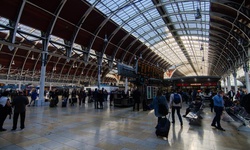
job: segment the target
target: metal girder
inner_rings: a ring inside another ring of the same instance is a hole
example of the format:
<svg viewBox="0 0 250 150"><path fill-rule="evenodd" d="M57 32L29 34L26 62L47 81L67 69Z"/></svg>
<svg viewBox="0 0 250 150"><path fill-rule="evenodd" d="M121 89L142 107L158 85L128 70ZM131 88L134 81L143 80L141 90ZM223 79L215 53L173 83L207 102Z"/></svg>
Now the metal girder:
<svg viewBox="0 0 250 150"><path fill-rule="evenodd" d="M26 4L26 0L23 0L18 12L17 16L15 20L16 21L10 21L10 25L13 29L14 30L10 30L10 36L9 38L11 39L9 39L12 44L16 43L15 42L16 35L17 31L18 24L20 21L21 16L25 5ZM12 51L14 48L15 47L9 46L7 47Z"/></svg>

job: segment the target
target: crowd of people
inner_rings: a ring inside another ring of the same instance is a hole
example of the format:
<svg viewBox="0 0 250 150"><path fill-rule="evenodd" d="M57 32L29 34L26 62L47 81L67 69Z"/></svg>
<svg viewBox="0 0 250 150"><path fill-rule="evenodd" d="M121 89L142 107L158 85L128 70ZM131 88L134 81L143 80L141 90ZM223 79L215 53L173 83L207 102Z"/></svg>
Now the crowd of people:
<svg viewBox="0 0 250 150"><path fill-rule="evenodd" d="M154 98L152 103L150 104L150 108L154 109L155 113L155 115L158 119L158 123L164 115L159 114L159 104L162 103L167 104L165 109L171 109L171 117L173 125L175 122L175 112L177 112L177 115L181 126L183 126L183 122L182 117L183 117L187 118L189 113L192 111L194 113L199 112L203 105L204 97L206 96L210 102L211 112L215 114L210 126L214 127L219 130L224 131L226 130L222 127L220 121L224 110L225 112L225 108L229 107L234 109L234 111L240 111L239 107L245 107L249 114L250 112L248 109L249 108L249 104L247 100L250 96L250 94L246 95L244 91L240 90L234 94L234 90L230 90L227 94L222 91L217 91L219 92L204 90L206 91L198 90L191 90L187 92L185 91L178 90L173 90L171 93L165 92L165 101L164 99L163 101L161 97L161 102L159 100L159 95L158 95ZM182 107L183 103L189 104L188 105L188 106L185 113L181 118L180 110ZM198 120L203 118L201 116L197 116ZM164 95L164 93L159 92L156 93ZM178 99L180 100L175 100Z"/></svg>
<svg viewBox="0 0 250 150"><path fill-rule="evenodd" d="M218 91L217 93L213 91L208 91L194 90L184 91L176 89L169 92L165 92L161 90L158 90L156 96L153 100L151 104L146 108L150 109L154 109L155 115L158 119L158 123L164 115L159 114L159 104L164 104L167 110L171 110L171 115L172 123L175 124L175 111L177 115L181 126L183 126L183 122L182 117L187 118L190 112L198 112L202 105L204 100L204 96L210 97L210 102L211 112L216 114L212 121L211 126L223 131L226 130L220 125L221 116L225 108L231 108L236 112L241 107L249 108L245 105L249 105L245 100L248 95L249 98L249 94L246 94L240 90L236 93L232 90L225 94L223 91ZM7 117L7 116L12 114L12 107L14 110L13 125L12 130L17 130L17 124L19 115L21 119L20 124L20 129L24 129L25 125L24 126L26 105L30 106L34 106L36 104L36 100L39 96L36 89L30 90L30 103L24 92L20 91L14 92L16 94L10 94L9 90L1 93L0 102L0 131L4 131L6 130L3 126L4 121ZM103 102L107 101L109 96L109 105L113 106L114 99L116 91L110 91L110 94L103 88L99 90L97 88L93 91L90 89L86 91L82 88L80 89L73 89L71 92L69 89L65 89L60 93L58 89L54 89L48 92L49 93L47 97L53 102L56 107L59 102L59 95L63 96L62 97L62 101L68 101L71 106L78 102L80 108L86 103L94 102L94 109L103 109L104 107ZM133 111L139 111L143 100L143 96L138 88L134 89L131 95L133 98L134 103L133 107ZM183 108L183 104L186 104L187 106L185 114L181 115L181 109ZM198 119L203 119L200 115Z"/></svg>

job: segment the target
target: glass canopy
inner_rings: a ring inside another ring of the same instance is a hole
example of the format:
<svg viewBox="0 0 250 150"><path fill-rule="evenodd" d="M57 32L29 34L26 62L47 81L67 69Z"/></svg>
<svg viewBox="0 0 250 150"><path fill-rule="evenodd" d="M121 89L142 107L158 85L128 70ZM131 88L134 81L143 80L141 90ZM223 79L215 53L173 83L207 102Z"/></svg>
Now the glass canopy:
<svg viewBox="0 0 250 150"><path fill-rule="evenodd" d="M153 4L152 0L103 0L99 1L91 0L87 1L94 6L123 28L137 38L170 64L177 67L180 72L187 76L199 76L208 74L208 61L209 23L210 19L209 16L210 0L198 1L177 0L173 1L167 0L161 0L159 4ZM164 14L159 14L158 8L163 8ZM162 68L167 69L162 66Z"/></svg>

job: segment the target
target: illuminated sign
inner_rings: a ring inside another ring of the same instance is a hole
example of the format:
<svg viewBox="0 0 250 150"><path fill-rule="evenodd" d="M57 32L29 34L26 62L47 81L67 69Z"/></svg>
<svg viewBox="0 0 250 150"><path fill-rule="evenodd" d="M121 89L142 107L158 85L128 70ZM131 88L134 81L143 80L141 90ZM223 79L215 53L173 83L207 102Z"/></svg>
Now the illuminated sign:
<svg viewBox="0 0 250 150"><path fill-rule="evenodd" d="M201 86L201 83L191 83L190 86Z"/></svg>
<svg viewBox="0 0 250 150"><path fill-rule="evenodd" d="M210 82L208 83L178 83L175 85L180 86L217 86L217 83L215 82Z"/></svg>

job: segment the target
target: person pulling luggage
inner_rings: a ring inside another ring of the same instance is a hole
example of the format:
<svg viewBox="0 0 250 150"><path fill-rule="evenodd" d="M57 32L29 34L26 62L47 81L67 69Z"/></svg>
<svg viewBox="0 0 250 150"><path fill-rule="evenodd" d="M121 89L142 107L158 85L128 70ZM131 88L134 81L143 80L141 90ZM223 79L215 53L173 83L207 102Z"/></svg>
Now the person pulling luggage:
<svg viewBox="0 0 250 150"><path fill-rule="evenodd" d="M154 113L157 118L158 116L158 119L157 124L155 128L156 128L156 135L168 138L169 129L170 127L170 123L168 119L166 117L167 113L168 115L169 109L166 98L163 94L161 90L158 90L157 93L156 97L154 98L152 102L149 106L152 109L154 109ZM165 118L163 118L164 116Z"/></svg>

